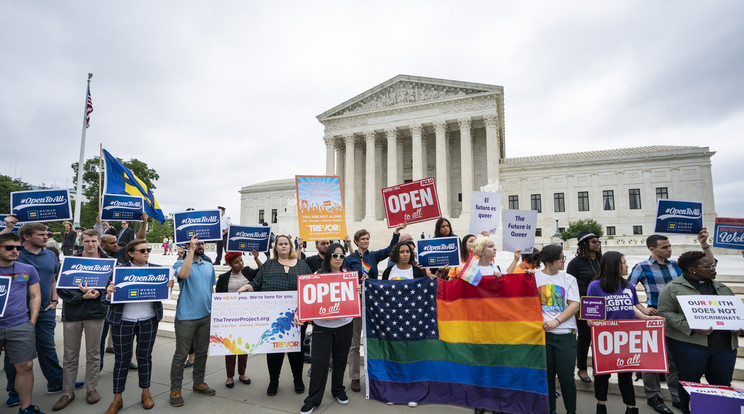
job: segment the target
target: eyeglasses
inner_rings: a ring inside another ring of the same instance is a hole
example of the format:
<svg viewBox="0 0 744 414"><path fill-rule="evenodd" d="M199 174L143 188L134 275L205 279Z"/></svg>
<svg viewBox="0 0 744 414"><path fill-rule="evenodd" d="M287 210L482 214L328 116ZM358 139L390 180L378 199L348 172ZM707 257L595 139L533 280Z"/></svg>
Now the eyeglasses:
<svg viewBox="0 0 744 414"><path fill-rule="evenodd" d="M343 259L345 258L345 254L337 254L333 253L332 255L331 253L331 258L336 259Z"/></svg>
<svg viewBox="0 0 744 414"><path fill-rule="evenodd" d="M2 245L6 251L11 251L15 249L15 250L20 251L23 249L23 246L19 245Z"/></svg>
<svg viewBox="0 0 744 414"><path fill-rule="evenodd" d="M131 251L136 252L138 252L142 254L146 253L150 253L152 250L152 248L145 248L141 249L135 249Z"/></svg>

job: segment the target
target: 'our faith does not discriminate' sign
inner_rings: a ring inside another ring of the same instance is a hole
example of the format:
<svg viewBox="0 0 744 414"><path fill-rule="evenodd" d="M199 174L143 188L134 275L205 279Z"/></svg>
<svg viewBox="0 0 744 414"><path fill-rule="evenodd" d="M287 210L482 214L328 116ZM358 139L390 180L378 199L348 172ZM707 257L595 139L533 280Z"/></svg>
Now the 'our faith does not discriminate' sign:
<svg viewBox="0 0 744 414"><path fill-rule="evenodd" d="M72 219L72 214L69 194L69 190L33 190L25 191L11 192L11 213L15 214L18 221L23 223L36 222L63 221Z"/></svg>

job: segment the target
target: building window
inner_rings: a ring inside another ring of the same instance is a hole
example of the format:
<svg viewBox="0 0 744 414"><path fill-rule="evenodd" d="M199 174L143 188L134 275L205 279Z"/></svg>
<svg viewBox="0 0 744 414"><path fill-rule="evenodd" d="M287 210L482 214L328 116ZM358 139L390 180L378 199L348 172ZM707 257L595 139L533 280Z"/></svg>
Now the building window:
<svg viewBox="0 0 744 414"><path fill-rule="evenodd" d="M641 198L640 189L629 189L629 199L630 209L641 209Z"/></svg>
<svg viewBox="0 0 744 414"><path fill-rule="evenodd" d="M606 210L613 210L615 209L614 200L614 191L612 190L603 190L603 209Z"/></svg>
<svg viewBox="0 0 744 414"><path fill-rule="evenodd" d="M589 206L589 196L587 191L580 191L582 192L578 192L578 210L581 211L589 211L590 207Z"/></svg>
<svg viewBox="0 0 744 414"><path fill-rule="evenodd" d="M259 224L265 223L264 222L264 210L262 209L263 210L259 210L258 215L258 220Z"/></svg>
<svg viewBox="0 0 744 414"><path fill-rule="evenodd" d="M458 202L462 202L462 193L458 193Z"/></svg>
<svg viewBox="0 0 744 414"><path fill-rule="evenodd" d="M541 237L542 235L542 229L540 228L536 228L536 232L535 233L536 237Z"/></svg>
<svg viewBox="0 0 744 414"><path fill-rule="evenodd" d="M565 227L559 227L558 230L558 232L562 234L563 233L565 232Z"/></svg>
<svg viewBox="0 0 744 414"><path fill-rule="evenodd" d="M531 209L533 210L537 210L539 214L542 210L541 205L541 195L539 194L532 194L531 197Z"/></svg>
<svg viewBox="0 0 744 414"><path fill-rule="evenodd" d="M514 210L518 210L519 208L518 195L509 195L508 198L508 208Z"/></svg>
<svg viewBox="0 0 744 414"><path fill-rule="evenodd" d="M606 229L606 235L609 236L615 236L616 234L616 230L615 226L607 226Z"/></svg>
<svg viewBox="0 0 744 414"><path fill-rule="evenodd" d="M277 223L277 209L272 209L271 214L271 223Z"/></svg>
<svg viewBox="0 0 744 414"><path fill-rule="evenodd" d="M656 190L656 199L668 199L668 188L666 187L657 187Z"/></svg>
<svg viewBox="0 0 744 414"><path fill-rule="evenodd" d="M554 193L554 211L557 212L565 212L565 206L564 193Z"/></svg>
<svg viewBox="0 0 744 414"><path fill-rule="evenodd" d="M633 226L633 234L636 235L642 235L643 233L642 226Z"/></svg>

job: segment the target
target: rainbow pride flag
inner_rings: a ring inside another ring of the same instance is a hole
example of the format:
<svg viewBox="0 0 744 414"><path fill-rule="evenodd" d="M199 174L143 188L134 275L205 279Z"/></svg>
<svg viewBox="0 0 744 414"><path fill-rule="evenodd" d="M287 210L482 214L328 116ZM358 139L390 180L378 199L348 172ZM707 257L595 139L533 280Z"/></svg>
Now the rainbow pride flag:
<svg viewBox="0 0 744 414"><path fill-rule="evenodd" d="M362 266L362 270L364 275L368 275L371 268L371 266L363 260L360 259Z"/></svg>
<svg viewBox="0 0 744 414"><path fill-rule="evenodd" d="M533 275L484 276L477 287L462 280L420 279L393 281L367 280L364 285L365 354L368 398L385 402L400 403L414 402L456 405L515 413L545 413L549 411L545 342L542 313Z"/></svg>
<svg viewBox="0 0 744 414"><path fill-rule="evenodd" d="M482 276L479 269L479 261L472 251L470 255L460 271L458 277L475 286L478 286L481 280Z"/></svg>

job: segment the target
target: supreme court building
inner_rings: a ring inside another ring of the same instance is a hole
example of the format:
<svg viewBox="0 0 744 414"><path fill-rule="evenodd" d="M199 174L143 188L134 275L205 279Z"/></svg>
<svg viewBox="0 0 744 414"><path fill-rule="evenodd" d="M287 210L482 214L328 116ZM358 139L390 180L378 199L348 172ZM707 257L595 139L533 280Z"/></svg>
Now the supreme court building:
<svg viewBox="0 0 744 414"><path fill-rule="evenodd" d="M316 116L325 127L325 171L301 172L307 175L337 175L341 177L349 233L365 227L380 244L387 242L391 230L387 229L381 191L385 187L429 177L435 177L442 215L452 221L454 233L462 236L468 233L472 191L501 191L503 208L538 210L537 244L547 243L556 230L556 221L561 228L578 219L593 218L603 225L607 236L644 238L652 233L657 198L703 201L706 225L715 217L710 158L714 153L706 147L655 146L517 158L505 158L504 91L502 86L399 75ZM241 223L247 225L270 222L276 234L298 234L294 178L244 186L241 190ZM434 234L434 221L409 226L408 231L417 237L422 232L429 236Z"/></svg>

